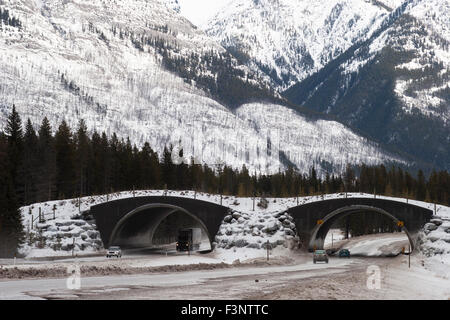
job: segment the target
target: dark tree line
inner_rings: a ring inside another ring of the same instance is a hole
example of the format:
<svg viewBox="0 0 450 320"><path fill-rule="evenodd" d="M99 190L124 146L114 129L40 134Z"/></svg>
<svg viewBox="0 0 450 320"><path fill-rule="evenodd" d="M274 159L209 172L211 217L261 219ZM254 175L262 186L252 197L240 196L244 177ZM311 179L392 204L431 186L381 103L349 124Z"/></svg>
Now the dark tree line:
<svg viewBox="0 0 450 320"><path fill-rule="evenodd" d="M1 9L0 7L0 27L2 22L3 23L6 25L13 26L11 27L16 27L20 28L21 26L20 20L10 15L9 11L6 9Z"/></svg>
<svg viewBox="0 0 450 320"><path fill-rule="evenodd" d="M140 149L128 140L120 139L114 134L109 138L105 133L94 132L89 134L86 125L82 119L74 131L63 120L57 128L53 128L45 117L36 132L29 119L24 126L20 117L13 106L13 112L9 115L5 132L0 132L0 255L8 255L7 248L15 248L20 241L22 228L18 207L32 203L138 189L151 189L194 190L225 195L286 197L316 195L340 192L362 192L404 197L450 205L450 175L447 171L434 172L427 178L421 170L416 175L397 167L387 168L383 165L354 167L348 166L343 174L328 174L322 179L314 167L310 169L309 174L301 174L292 168L272 175L260 175L250 171L244 166L239 170L224 166L219 169L192 163L173 164L171 146L167 146L161 155L157 154L147 142ZM178 154L183 157L183 150Z"/></svg>

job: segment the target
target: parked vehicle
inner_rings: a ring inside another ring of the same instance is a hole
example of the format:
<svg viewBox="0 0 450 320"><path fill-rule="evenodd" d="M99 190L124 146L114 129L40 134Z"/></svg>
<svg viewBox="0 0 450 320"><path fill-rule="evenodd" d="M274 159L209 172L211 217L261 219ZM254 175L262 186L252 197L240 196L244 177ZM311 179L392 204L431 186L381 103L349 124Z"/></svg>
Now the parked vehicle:
<svg viewBox="0 0 450 320"><path fill-rule="evenodd" d="M325 262L328 263L328 256L325 250L315 250L313 254L313 260L314 264L319 261Z"/></svg>
<svg viewBox="0 0 450 320"><path fill-rule="evenodd" d="M327 249L326 252L328 256L333 255L337 252L337 249L335 248L330 248L332 249Z"/></svg>
<svg viewBox="0 0 450 320"><path fill-rule="evenodd" d="M121 258L122 256L121 248L117 246L111 246L107 251L106 257L109 258L114 256L118 258Z"/></svg>
<svg viewBox="0 0 450 320"><path fill-rule="evenodd" d="M199 228L188 228L184 229L179 230L177 239L176 248L177 251L194 251L199 250L201 242L202 236L201 229Z"/></svg>
<svg viewBox="0 0 450 320"><path fill-rule="evenodd" d="M345 257L350 258L350 251L347 249L341 249L339 252L339 257Z"/></svg>

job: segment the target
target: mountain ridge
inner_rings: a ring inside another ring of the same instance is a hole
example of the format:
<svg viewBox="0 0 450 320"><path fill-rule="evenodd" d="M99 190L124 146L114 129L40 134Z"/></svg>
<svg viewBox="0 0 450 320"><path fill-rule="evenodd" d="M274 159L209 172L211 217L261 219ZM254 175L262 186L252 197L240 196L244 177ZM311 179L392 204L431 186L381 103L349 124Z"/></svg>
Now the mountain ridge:
<svg viewBox="0 0 450 320"><path fill-rule="evenodd" d="M323 119L319 113L313 118L289 108L267 82L246 66L241 64L222 47L175 11L167 9L164 1L129 0L125 1L0 0L0 7L19 20L21 27L0 23L0 64L3 74L0 78L0 120L2 125L14 104L24 119L28 118L38 127L44 115L48 117L54 129L63 119L74 129L80 119L84 119L90 131L104 132L109 136L114 133L123 138L129 137L139 147L146 141L161 155L165 146L181 144L187 157L200 154L202 162L214 166L226 158L228 165L238 168L245 164L250 170L263 173L278 172L291 163L304 173L314 164L322 175L326 171L342 171L348 163L378 164L384 162L407 163L402 156L386 151L376 142L358 135L347 127L337 122ZM277 137L277 131L282 133L279 143L280 157L267 157L272 152L267 148ZM222 90L222 97L240 98L227 104L213 89ZM250 99L244 95L250 86L262 95L258 97L253 92ZM230 88L220 83L221 75Z"/></svg>

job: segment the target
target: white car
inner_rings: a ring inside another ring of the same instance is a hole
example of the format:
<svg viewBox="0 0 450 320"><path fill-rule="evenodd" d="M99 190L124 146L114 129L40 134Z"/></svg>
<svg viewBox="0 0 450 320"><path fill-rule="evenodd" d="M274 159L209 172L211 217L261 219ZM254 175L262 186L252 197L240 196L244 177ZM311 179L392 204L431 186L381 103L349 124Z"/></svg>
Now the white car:
<svg viewBox="0 0 450 320"><path fill-rule="evenodd" d="M114 256L118 258L121 258L122 254L120 247L116 246L112 246L114 247L110 247L107 251L106 257L109 258Z"/></svg>

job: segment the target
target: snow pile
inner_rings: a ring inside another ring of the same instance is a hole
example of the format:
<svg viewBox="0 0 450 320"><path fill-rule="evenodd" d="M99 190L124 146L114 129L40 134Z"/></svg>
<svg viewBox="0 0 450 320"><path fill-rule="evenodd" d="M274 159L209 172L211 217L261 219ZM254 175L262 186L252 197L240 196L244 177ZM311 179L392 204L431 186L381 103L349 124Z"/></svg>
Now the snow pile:
<svg viewBox="0 0 450 320"><path fill-rule="evenodd" d="M423 253L428 257L436 255L450 255L450 219L447 217L434 216L424 227L419 237L420 243L420 248Z"/></svg>
<svg viewBox="0 0 450 320"><path fill-rule="evenodd" d="M298 242L298 238L296 234L296 228L292 217L288 214L284 212L275 212L267 213L263 211L257 211L253 214L234 211L225 217L215 239L215 247L226 249L237 248L268 249L272 249L281 246L291 249L295 247Z"/></svg>
<svg viewBox="0 0 450 320"><path fill-rule="evenodd" d="M348 249L352 256L383 257L384 256L396 256L401 254L403 247L408 252L409 241L405 233L401 232L402 233L390 233L370 235L363 236L352 238L341 247L344 249Z"/></svg>
<svg viewBox="0 0 450 320"><path fill-rule="evenodd" d="M422 231L419 235L418 243L418 247L421 253L427 258L424 266L434 272L438 275L447 279L450 279L450 207L438 206L436 212L440 215L435 215L424 227Z"/></svg>

